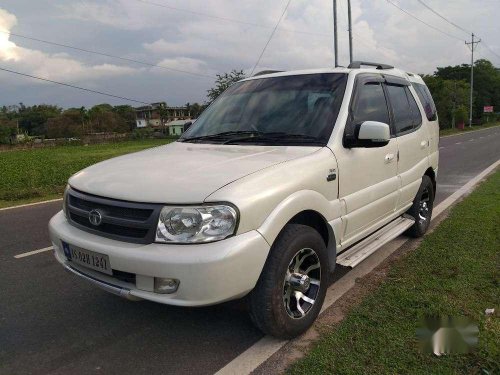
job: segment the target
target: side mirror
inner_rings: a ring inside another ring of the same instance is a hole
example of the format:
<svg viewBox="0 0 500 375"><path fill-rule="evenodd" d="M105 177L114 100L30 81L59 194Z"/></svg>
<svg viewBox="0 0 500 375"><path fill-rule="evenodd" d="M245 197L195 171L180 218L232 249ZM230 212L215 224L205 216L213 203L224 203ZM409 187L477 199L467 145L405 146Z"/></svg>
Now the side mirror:
<svg viewBox="0 0 500 375"><path fill-rule="evenodd" d="M364 148L382 147L388 144L391 138L390 133L390 128L388 124L380 122L374 121L365 121L357 126L355 133L355 138L350 146L351 147L366 147Z"/></svg>

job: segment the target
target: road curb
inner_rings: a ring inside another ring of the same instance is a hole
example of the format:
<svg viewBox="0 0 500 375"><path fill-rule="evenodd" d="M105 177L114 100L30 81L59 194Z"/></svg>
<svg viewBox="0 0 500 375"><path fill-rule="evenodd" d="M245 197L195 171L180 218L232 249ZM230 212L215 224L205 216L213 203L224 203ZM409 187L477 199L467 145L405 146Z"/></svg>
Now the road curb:
<svg viewBox="0 0 500 375"><path fill-rule="evenodd" d="M449 135L440 136L440 138L445 138L462 135L475 133L481 131L489 130L493 129L498 128L500 127L500 125L495 125L497 126L493 126L481 129L478 129L470 131L465 131L462 133L451 134Z"/></svg>

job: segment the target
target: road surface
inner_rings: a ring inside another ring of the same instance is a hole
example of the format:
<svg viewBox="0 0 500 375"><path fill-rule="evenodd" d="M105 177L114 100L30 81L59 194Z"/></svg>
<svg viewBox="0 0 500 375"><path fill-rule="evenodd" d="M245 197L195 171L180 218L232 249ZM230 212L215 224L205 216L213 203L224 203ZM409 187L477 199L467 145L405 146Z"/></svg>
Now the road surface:
<svg viewBox="0 0 500 375"><path fill-rule="evenodd" d="M262 334L252 326L242 303L238 301L207 308L182 308L161 305L144 301L132 302L111 295L64 271L54 259L51 250L20 258L13 256L50 246L47 230L47 222L61 208L61 202L44 204L0 211L0 374L90 374L169 374L213 374L261 338ZM440 143L440 161L436 204L442 201L471 179L500 158L500 127L443 138Z"/></svg>

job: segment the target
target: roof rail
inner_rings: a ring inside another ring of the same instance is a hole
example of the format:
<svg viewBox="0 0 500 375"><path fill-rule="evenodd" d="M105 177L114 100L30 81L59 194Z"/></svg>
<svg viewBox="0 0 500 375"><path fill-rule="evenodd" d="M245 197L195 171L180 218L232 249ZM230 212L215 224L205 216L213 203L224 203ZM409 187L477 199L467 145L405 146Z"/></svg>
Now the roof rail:
<svg viewBox="0 0 500 375"><path fill-rule="evenodd" d="M262 71L261 71L253 75L253 77L254 77L267 74L277 73L284 72L280 70L264 70Z"/></svg>
<svg viewBox="0 0 500 375"><path fill-rule="evenodd" d="M353 69L357 69L362 68L360 67L364 65L367 66L373 66L380 70L391 69L395 68L394 67L390 65L386 64L370 62L360 61L353 61L353 62L349 64L348 68Z"/></svg>

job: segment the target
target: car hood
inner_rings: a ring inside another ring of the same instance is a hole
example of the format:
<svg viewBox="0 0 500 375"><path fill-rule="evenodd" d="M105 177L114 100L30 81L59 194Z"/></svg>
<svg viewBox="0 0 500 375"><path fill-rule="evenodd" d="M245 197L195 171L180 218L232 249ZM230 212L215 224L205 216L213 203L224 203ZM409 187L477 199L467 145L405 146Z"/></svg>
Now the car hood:
<svg viewBox="0 0 500 375"><path fill-rule="evenodd" d="M267 146L198 144L174 142L167 145L107 160L89 167L73 175L69 181L70 186L83 192L105 197L130 201L154 203L201 203L208 196L220 188L243 177L265 168L310 154L316 151L321 147L283 146Z"/></svg>

